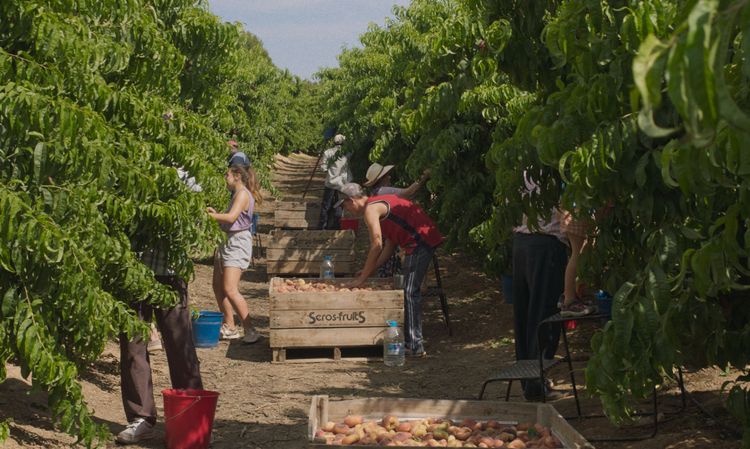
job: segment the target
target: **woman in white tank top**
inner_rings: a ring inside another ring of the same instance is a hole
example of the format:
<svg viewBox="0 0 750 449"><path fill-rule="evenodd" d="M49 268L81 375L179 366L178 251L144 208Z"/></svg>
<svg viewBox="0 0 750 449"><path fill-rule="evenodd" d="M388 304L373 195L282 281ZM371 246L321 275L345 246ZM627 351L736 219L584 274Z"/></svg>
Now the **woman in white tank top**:
<svg viewBox="0 0 750 449"><path fill-rule="evenodd" d="M250 316L246 300L239 291L239 283L242 271L249 266L252 256L252 240L251 227L255 201L261 202L257 180L253 169L233 166L226 171L225 178L228 189L233 193L228 209L222 213L218 213L212 207L207 208L208 214L218 222L227 235L227 240L219 246L214 256L213 289L220 310L225 317L220 332L223 339L240 339L240 333L235 327L233 311L237 312L241 319L245 334L243 339L244 343L256 343L260 336L250 322Z"/></svg>

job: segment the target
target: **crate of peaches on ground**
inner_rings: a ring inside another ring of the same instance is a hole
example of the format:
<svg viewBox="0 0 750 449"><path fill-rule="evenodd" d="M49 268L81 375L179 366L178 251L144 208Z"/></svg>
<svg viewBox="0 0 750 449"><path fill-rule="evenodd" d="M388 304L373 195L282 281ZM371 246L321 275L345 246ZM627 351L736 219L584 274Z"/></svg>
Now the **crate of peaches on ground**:
<svg viewBox="0 0 750 449"><path fill-rule="evenodd" d="M539 448L594 449L550 404L489 401L440 400L422 399L377 398L331 401L324 395L313 397L309 413L308 430L309 446L348 445L373 448L387 446L414 447L453 447L530 449Z"/></svg>
<svg viewBox="0 0 750 449"><path fill-rule="evenodd" d="M315 278L285 278L273 277L269 283L270 346L273 354L273 362L287 362L287 350L305 348L324 348L332 355L323 360L340 360L342 348L378 346L382 349L382 342L387 326L386 322L392 320L402 326L404 313L403 302L403 290L394 288L392 278L371 278L360 288L347 289L346 284L352 278L338 278L326 281ZM321 358L308 358L296 361L321 361Z"/></svg>

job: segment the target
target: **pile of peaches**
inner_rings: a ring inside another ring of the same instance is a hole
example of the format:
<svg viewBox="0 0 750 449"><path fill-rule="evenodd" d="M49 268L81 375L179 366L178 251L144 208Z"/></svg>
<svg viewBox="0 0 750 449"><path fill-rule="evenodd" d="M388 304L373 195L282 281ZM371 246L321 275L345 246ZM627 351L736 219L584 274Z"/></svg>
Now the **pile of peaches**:
<svg viewBox="0 0 750 449"><path fill-rule="evenodd" d="M508 448L563 448L562 444L558 438L552 434L549 428L539 424L523 423L512 425L501 423L494 420L478 421L466 419L457 423L449 419L432 418L417 420L400 421L397 417L388 415L379 421L364 421L362 417L350 415L341 422L328 422L315 432L315 442L330 445L366 445L416 447Z"/></svg>
<svg viewBox="0 0 750 449"><path fill-rule="evenodd" d="M371 286L359 288L346 288L330 282L317 282L307 281L303 279L285 279L282 284L276 287L276 292L282 293L299 292L334 292L338 291L342 292L359 291L372 291L373 287Z"/></svg>

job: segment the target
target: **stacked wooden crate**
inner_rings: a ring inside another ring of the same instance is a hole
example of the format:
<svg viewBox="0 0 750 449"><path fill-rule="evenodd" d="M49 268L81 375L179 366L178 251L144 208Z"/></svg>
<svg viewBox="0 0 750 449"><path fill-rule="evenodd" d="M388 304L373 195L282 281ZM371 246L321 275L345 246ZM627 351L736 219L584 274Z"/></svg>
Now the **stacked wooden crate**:
<svg viewBox="0 0 750 449"><path fill-rule="evenodd" d="M317 229L321 208L320 202L300 201L277 201L274 214L274 226L279 229Z"/></svg>
<svg viewBox="0 0 750 449"><path fill-rule="evenodd" d="M267 271L269 277L277 275L317 275L324 256L328 255L332 257L336 274L352 274L357 266L355 259L354 247L355 237L353 230L334 231L330 230L293 230L275 229L269 234L266 245Z"/></svg>

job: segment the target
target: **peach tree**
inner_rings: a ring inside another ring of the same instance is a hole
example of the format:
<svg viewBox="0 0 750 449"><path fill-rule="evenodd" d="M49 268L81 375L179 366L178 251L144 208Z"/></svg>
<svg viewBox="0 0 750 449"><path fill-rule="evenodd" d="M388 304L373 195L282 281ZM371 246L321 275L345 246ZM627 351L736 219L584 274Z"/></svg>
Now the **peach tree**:
<svg viewBox="0 0 750 449"><path fill-rule="evenodd" d="M36 388L48 392L49 404L60 427L89 447L109 438L107 429L93 422L78 382L79 373L100 356L106 341L123 333L129 336L144 335L148 328L134 317L128 303L147 300L155 305L172 305L176 295L154 280L153 274L137 257L141 250L159 245L169 246L169 262L181 277L190 278L193 268L190 255L211 249L221 233L204 212L206 204L220 205L228 200L222 177L228 153L225 141L230 135L239 139L261 173L267 173L270 157L294 139L295 127L317 126L297 108L300 81L273 66L262 47L247 45L239 26L220 22L202 3L190 0L118 1L11 0L0 2L0 261L0 382L6 378L5 362L17 363ZM277 121L299 123L277 131L278 140L261 139L253 130L268 127ZM183 167L204 187L201 194L192 193L178 178L176 169ZM247 92L258 89L265 91L263 102L273 115L263 115ZM9 435L10 426L0 422L0 441ZM283 111L296 109L298 117L285 116ZM297 145L312 145L315 139L309 138Z"/></svg>
<svg viewBox="0 0 750 449"><path fill-rule="evenodd" d="M600 397L606 413L617 422L632 415L636 400L650 395L654 387L673 377L677 365L734 367L744 372L750 352L748 233L748 153L744 147L749 136L747 39L750 8L746 1L588 0L509 1L449 0L434 2L414 1L383 28L372 27L361 37L363 47L343 51L340 68L323 74L324 87L330 91L329 114L332 123L342 123L371 159L404 164L410 179L426 164L434 168L429 206L456 241L468 245L487 243L491 259L523 215L546 218L558 204L582 216L597 215L596 234L578 272L589 284L614 293L613 319L592 340L593 355L586 372L588 389ZM742 423L750 439L750 414L745 375L727 384L729 409ZM541 188L541 195L522 196L523 172L531 173Z"/></svg>

